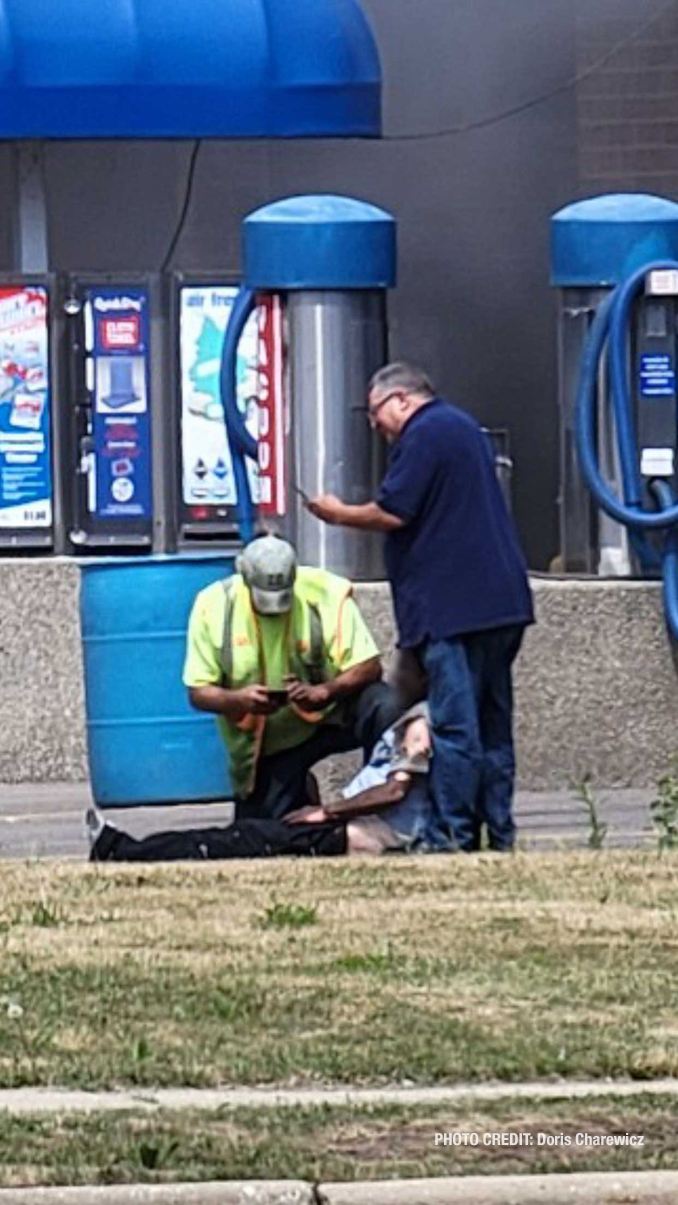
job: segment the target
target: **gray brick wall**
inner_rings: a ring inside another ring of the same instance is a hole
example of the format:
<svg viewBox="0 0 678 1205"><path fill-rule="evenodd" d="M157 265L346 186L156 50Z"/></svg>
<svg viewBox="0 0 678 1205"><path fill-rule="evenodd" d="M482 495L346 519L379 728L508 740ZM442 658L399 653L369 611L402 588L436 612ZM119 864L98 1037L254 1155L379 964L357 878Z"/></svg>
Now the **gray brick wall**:
<svg viewBox="0 0 678 1205"><path fill-rule="evenodd" d="M644 191L678 198L678 4L662 13L663 4L646 0L576 0L577 72L585 72L604 58L602 65L577 85L579 194L583 196L614 191ZM645 27L634 40L614 51L614 47L631 37L646 21Z"/></svg>

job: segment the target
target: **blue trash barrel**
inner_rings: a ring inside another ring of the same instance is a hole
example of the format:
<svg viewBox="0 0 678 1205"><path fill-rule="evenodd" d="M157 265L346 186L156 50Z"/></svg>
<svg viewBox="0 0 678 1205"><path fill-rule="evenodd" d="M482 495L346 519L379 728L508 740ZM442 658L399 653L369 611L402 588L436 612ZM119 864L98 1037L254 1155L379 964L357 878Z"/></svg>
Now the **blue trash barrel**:
<svg viewBox="0 0 678 1205"><path fill-rule="evenodd" d="M232 790L226 754L213 717L190 708L182 678L187 624L192 603L200 589L233 573L233 559L225 554L95 560L81 563L81 613L90 777L94 800L103 807L228 799Z"/></svg>

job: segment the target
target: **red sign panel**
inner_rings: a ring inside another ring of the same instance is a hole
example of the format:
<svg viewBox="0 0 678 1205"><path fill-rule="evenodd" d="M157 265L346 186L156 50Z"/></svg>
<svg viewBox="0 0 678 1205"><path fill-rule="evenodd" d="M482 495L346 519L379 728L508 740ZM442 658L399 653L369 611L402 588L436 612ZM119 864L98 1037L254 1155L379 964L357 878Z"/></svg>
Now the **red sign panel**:
<svg viewBox="0 0 678 1205"><path fill-rule="evenodd" d="M106 317L99 320L100 344L103 350L119 350L124 349L135 350L139 347L141 334L140 315L133 314L123 317Z"/></svg>
<svg viewBox="0 0 678 1205"><path fill-rule="evenodd" d="M280 297L274 295L261 298L258 310L258 413L259 417L258 448L259 486L260 490L259 513L265 515L283 516L286 510L286 481L283 379L282 317Z"/></svg>

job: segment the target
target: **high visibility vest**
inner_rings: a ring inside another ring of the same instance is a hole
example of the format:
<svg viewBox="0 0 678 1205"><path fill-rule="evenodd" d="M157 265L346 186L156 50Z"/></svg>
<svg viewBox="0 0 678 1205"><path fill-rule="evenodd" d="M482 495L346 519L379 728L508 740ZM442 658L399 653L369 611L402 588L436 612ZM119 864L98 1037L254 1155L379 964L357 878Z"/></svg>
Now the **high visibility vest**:
<svg viewBox="0 0 678 1205"><path fill-rule="evenodd" d="M323 570L302 567L298 570L295 582L289 632L289 671L301 680L314 684L334 678L341 672L338 659L341 652L341 616L345 600L351 596L352 586L348 580ZM221 655L224 686L235 689L262 682L266 677L260 625L266 619L257 615L252 606L249 589L239 574L224 581L224 625ZM264 739L267 716L249 714L237 723L223 716L222 720L229 752L235 793L240 798L246 797L254 788L257 765ZM299 718L309 726L309 734L335 710L335 704L318 712L306 712L294 704L288 704Z"/></svg>

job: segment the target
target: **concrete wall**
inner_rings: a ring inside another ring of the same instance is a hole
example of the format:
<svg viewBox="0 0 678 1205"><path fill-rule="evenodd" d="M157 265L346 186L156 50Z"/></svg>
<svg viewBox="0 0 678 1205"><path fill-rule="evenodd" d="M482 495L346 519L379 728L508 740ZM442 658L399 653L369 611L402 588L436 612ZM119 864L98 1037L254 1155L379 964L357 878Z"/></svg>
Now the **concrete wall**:
<svg viewBox="0 0 678 1205"><path fill-rule="evenodd" d="M526 788L564 787L590 773L599 785L639 786L653 783L667 768L678 747L678 681L661 614L661 591L659 585L633 582L565 581L534 579L538 625L529 631L516 669L517 735L520 784ZM74 563L0 561L0 782L79 780L86 776L85 730L78 614L78 568ZM357 588L361 605L384 652L392 649L394 632L388 590L383 584Z"/></svg>
<svg viewBox="0 0 678 1205"><path fill-rule="evenodd" d="M15 782L77 780L86 776L84 705L78 610L79 572L75 564L54 560L0 561L0 782Z"/></svg>

